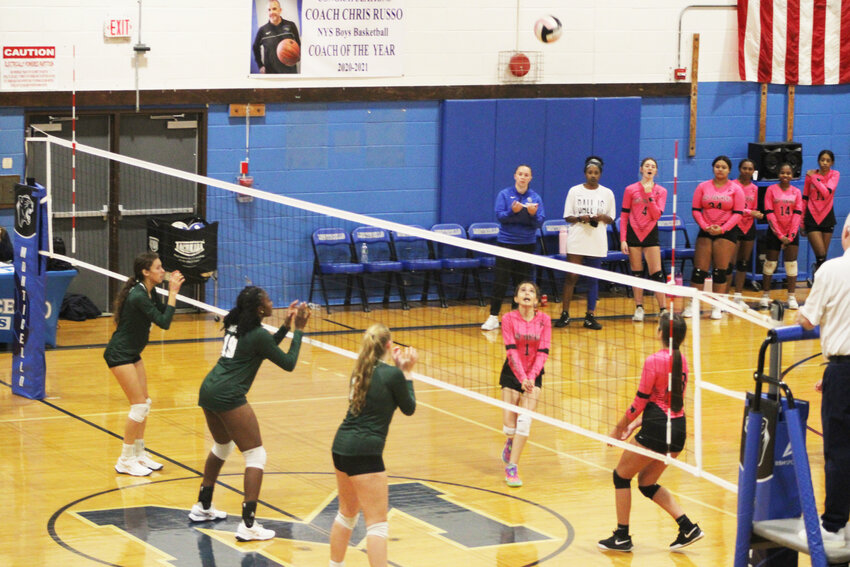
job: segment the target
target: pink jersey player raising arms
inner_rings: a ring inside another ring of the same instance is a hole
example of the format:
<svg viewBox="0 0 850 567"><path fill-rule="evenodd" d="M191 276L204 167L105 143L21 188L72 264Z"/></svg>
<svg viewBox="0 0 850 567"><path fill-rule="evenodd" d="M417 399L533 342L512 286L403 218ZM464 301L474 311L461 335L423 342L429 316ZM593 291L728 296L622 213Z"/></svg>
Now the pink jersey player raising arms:
<svg viewBox="0 0 850 567"><path fill-rule="evenodd" d="M752 181L755 168L754 162L747 157L739 163L739 174L736 182L741 188L744 195L744 206L741 217L737 225L738 233L738 240L735 258L735 273L733 285L736 291L733 300L743 309L748 307L743 299L742 292L744 288L746 274L749 269L756 235L755 219L761 219L765 216L758 209L758 188Z"/></svg>
<svg viewBox="0 0 850 567"><path fill-rule="evenodd" d="M647 157L642 160L640 167L641 180L626 187L624 192L620 223L620 233L621 251L629 256L630 265L633 275L640 277L643 272L643 258L645 257L648 268L649 280L664 282L664 274L662 269L660 245L657 223L664 211L667 193L665 188L655 183L654 179L658 170L655 158ZM643 294L642 288L634 287L633 293L636 308L632 320L641 323L644 319ZM656 291L659 311L665 308L665 294Z"/></svg>
<svg viewBox="0 0 850 567"><path fill-rule="evenodd" d="M744 203L743 191L737 184L729 179L732 162L725 154L714 158L713 165L714 178L699 184L694 192L692 207L693 217L700 227L695 247L694 268L691 279L692 285L704 285L709 273L709 268L713 264L712 276L714 291L721 294L726 292L727 283L727 269L735 251L738 233L736 226L742 214ZM722 319L721 308L714 307L711 313L711 319ZM692 301L683 312L684 317L691 317L695 308Z"/></svg>
<svg viewBox="0 0 850 567"><path fill-rule="evenodd" d="M500 375L500 385L504 402L534 411L537 405L544 371L544 365L548 357L551 340L551 318L545 313L536 309L540 295L539 289L533 282L525 281L520 283L516 289L514 300L519 307L502 317L501 327L506 350L506 359ZM503 414L503 430L507 437L502 456L505 467L505 479L508 486L514 487L523 486L518 474L518 462L529 435L531 423L531 416L504 409Z"/></svg>
<svg viewBox="0 0 850 567"><path fill-rule="evenodd" d="M834 211L834 197L840 176L839 171L831 169L835 159L833 152L825 148L818 155L819 170L807 170L803 191L804 209L804 228L816 258L815 270L826 261L829 245L836 222Z"/></svg>
<svg viewBox="0 0 850 567"><path fill-rule="evenodd" d="M763 295L760 301L760 307L769 307L772 276L778 265L779 254L782 249L786 274L789 309L797 310L799 306L795 296L798 270L799 229L802 217L802 197L799 189L791 185L794 170L790 164L782 163L779 169L779 183L771 185L766 189L764 199L765 215L769 224L769 229L765 237L766 258L763 267Z"/></svg>
<svg viewBox="0 0 850 567"><path fill-rule="evenodd" d="M631 405L611 432L611 437L625 441L639 425L641 430L629 443L676 459L684 447L686 436L686 420L684 412L684 398L688 374L687 361L679 350L687 329L685 320L679 315L666 312L660 318L657 333L663 348L645 360L637 393ZM622 455L613 473L617 519L618 525L612 536L597 543L600 549L629 552L633 547L629 526L631 503L631 480L637 475L639 491L671 515L678 524L679 530L676 539L668 546L672 551L682 548L702 538L704 534L698 525L690 520L669 490L656 483L668 465L665 461L627 450ZM667 440L668 425L670 429L670 443Z"/></svg>

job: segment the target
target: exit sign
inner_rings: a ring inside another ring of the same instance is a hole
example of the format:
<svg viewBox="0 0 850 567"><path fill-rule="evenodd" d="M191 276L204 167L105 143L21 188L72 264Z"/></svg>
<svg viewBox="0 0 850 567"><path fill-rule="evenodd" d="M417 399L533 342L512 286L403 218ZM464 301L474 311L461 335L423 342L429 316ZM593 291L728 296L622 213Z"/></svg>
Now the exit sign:
<svg viewBox="0 0 850 567"><path fill-rule="evenodd" d="M107 38L130 38L132 29L130 17L117 17L115 18L107 18L104 22L104 36Z"/></svg>

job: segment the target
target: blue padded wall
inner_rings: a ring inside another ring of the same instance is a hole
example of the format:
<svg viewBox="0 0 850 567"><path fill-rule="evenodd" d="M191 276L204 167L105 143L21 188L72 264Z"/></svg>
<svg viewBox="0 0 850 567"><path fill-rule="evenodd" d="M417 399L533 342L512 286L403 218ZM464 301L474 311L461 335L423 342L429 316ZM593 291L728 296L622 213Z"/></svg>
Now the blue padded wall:
<svg viewBox="0 0 850 567"><path fill-rule="evenodd" d="M533 168L532 188L542 196L547 218L560 218L569 187L584 182L583 163L588 154L601 155L606 164L601 182L612 189L619 198L625 186L637 179L641 107L640 98L594 99L527 99L446 101L443 106L442 188L440 196L440 222L455 222L466 226L472 222L494 220L493 205L497 192L513 183L513 174L517 165L524 162Z"/></svg>

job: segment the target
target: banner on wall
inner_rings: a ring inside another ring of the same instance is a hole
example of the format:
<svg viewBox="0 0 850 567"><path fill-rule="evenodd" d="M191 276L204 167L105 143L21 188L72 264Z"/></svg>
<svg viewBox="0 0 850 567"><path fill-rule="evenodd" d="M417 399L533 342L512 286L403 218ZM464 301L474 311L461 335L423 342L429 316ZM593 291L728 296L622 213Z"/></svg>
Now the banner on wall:
<svg viewBox="0 0 850 567"><path fill-rule="evenodd" d="M250 73L255 77L291 77L296 76L333 78L384 76L399 76L403 75L402 58L402 40L404 32L404 0L252 0L252 35Z"/></svg>

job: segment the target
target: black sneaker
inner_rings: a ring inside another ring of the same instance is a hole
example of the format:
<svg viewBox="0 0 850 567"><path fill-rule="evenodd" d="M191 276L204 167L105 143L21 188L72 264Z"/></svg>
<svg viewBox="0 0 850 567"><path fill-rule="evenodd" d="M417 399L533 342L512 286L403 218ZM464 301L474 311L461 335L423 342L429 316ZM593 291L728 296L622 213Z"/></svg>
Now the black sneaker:
<svg viewBox="0 0 850 567"><path fill-rule="evenodd" d="M583 326L589 329L598 330L602 329L602 325L597 321L593 314L588 312L585 316Z"/></svg>
<svg viewBox="0 0 850 567"><path fill-rule="evenodd" d="M558 328L562 328L567 326L570 322L570 318L568 312L562 311L559 318L553 322L554 327Z"/></svg>
<svg viewBox="0 0 850 567"><path fill-rule="evenodd" d="M676 550L687 546L702 538L705 534L697 524L694 524L692 528L686 533L684 530L680 529L676 539L670 546L670 550Z"/></svg>
<svg viewBox="0 0 850 567"><path fill-rule="evenodd" d="M598 547L601 549L626 552L631 552L633 548L632 540L630 535L623 536L619 536L615 530L613 535L606 539L598 541Z"/></svg>

